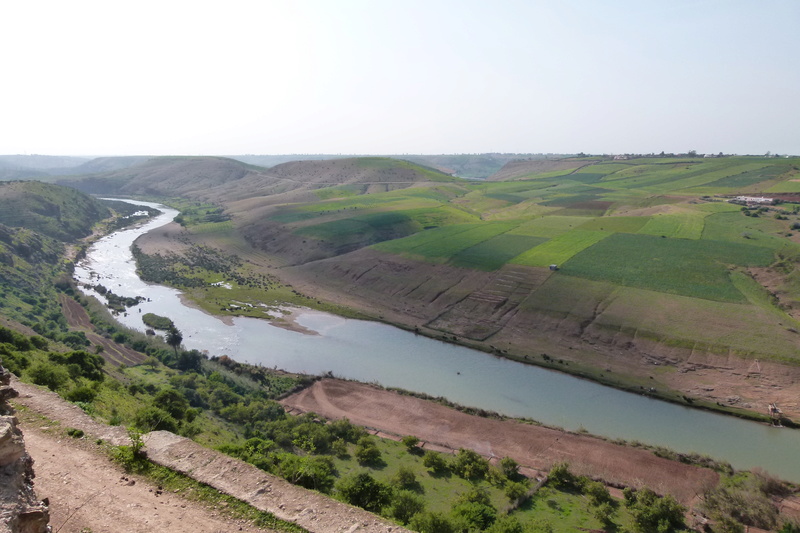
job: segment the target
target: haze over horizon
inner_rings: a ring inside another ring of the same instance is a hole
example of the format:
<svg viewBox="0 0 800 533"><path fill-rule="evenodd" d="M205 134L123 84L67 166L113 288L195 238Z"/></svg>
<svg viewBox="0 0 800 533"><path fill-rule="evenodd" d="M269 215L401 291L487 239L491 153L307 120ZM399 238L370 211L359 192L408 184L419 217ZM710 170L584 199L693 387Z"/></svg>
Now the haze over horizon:
<svg viewBox="0 0 800 533"><path fill-rule="evenodd" d="M646 3L627 1L568 0L563 2L450 0L393 2L370 2L363 0L284 2L231 1L225 4L183 1L124 4L92 0L66 3L49 0L4 5L6 24L0 38L6 82L0 89L4 127L0 129L0 154L125 155L548 153L621 153L680 152L758 154L800 154L797 53L796 23L800 21L800 3L791 0Z"/></svg>

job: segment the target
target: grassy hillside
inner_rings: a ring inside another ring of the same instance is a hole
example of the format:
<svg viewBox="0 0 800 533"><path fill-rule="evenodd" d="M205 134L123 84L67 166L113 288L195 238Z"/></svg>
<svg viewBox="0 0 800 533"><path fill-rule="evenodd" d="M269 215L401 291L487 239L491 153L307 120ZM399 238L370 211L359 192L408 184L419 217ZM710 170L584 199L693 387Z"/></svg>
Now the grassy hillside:
<svg viewBox="0 0 800 533"><path fill-rule="evenodd" d="M33 328L39 333L55 339L60 339L67 334L66 323L61 313L57 295L59 290L69 290L69 271L71 264L66 257L65 246L91 234L94 226L112 213L103 204L73 189L33 181L0 183L0 314ZM69 339L82 346L82 339Z"/></svg>
<svg viewBox="0 0 800 533"><path fill-rule="evenodd" d="M355 306L378 307L399 322L494 347L503 345L527 357L560 339L576 348L594 346L599 339L609 344L602 359L589 365L612 364L608 357L618 349L635 354L650 346L677 366L693 353L732 354L763 360L797 363L795 330L800 329L800 274L795 273L795 258L800 257L800 241L792 226L800 223L791 193L800 193L800 160L730 156L726 158L647 158L622 161L598 160L524 161L507 165L507 180L475 182L450 180L421 182L414 187L374 193L362 185L344 184L314 190L316 198L279 205L260 204L250 212L247 201L227 203L233 222L251 243L281 265L293 265L286 274L333 293L346 293ZM743 209L722 196L772 194L787 203L771 207Z"/></svg>
<svg viewBox="0 0 800 533"><path fill-rule="evenodd" d="M110 215L109 210L95 200L72 189L33 181L0 182L0 224L13 227L23 227L62 241L70 242L91 234L92 226L98 221Z"/></svg>

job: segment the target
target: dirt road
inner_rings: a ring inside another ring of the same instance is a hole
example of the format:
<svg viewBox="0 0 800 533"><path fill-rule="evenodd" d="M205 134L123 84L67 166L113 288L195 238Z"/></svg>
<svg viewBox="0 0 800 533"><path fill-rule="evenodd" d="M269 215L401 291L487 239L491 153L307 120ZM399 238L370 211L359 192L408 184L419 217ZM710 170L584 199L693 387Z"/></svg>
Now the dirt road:
<svg viewBox="0 0 800 533"><path fill-rule="evenodd" d="M273 531L254 527L245 521L231 519L219 512L175 494L159 491L157 487L138 477L125 474L122 469L114 465L92 440L72 438L64 435L63 427L42 426L33 412L21 413L26 446L29 454L34 458L35 488L39 498L49 498L52 531L62 533L91 531L95 533L112 532L150 533L155 531L172 533L183 532L212 533L234 531L254 532Z"/></svg>

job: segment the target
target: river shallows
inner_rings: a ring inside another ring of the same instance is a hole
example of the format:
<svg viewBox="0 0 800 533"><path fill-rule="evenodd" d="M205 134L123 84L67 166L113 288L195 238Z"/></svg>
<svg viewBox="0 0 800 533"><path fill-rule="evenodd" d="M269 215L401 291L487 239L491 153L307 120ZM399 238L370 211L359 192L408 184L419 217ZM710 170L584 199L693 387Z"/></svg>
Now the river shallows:
<svg viewBox="0 0 800 533"><path fill-rule="evenodd" d="M311 310L300 314L298 323L319 334L309 335L282 329L253 318L236 318L227 326L222 320L182 304L179 291L139 280L129 248L137 236L168 223L178 212L155 203L130 202L159 208L165 213L141 227L119 231L96 242L76 269L76 279L82 283L101 283L118 295L150 298L119 319L127 326L144 331L141 315L150 312L170 317L184 334L184 345L215 355L226 354L239 361L313 374L331 371L337 376L446 397L451 401L575 430L582 428L594 434L664 446L683 452L697 452L725 460L738 468L761 467L784 478L800 482L800 463L795 456L800 447L800 433L675 405L624 392L572 376L491 356L485 353L437 341L380 323L348 319Z"/></svg>

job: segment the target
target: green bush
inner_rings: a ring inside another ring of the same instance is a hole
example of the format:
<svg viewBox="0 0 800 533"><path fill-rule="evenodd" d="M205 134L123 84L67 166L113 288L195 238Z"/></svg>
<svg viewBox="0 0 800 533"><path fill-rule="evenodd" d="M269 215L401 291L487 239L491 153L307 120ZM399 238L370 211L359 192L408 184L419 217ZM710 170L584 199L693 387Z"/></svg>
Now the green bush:
<svg viewBox="0 0 800 533"><path fill-rule="evenodd" d="M396 490L391 500L390 506L388 510L388 515L405 525L411 520L413 516L423 511L425 507L425 501L422 496L409 490Z"/></svg>
<svg viewBox="0 0 800 533"><path fill-rule="evenodd" d="M57 365L51 365L39 362L32 366L28 371L28 375L33 383L47 387L54 392L62 387L71 380L68 371L63 366Z"/></svg>
<svg viewBox="0 0 800 533"><path fill-rule="evenodd" d="M95 389L87 386L80 386L71 390L63 396L69 401L74 402L91 403L96 397L98 393Z"/></svg>
<svg viewBox="0 0 800 533"><path fill-rule="evenodd" d="M425 452L423 459L423 466L435 474L441 474L448 470L448 464L442 454L429 450Z"/></svg>
<svg viewBox="0 0 800 533"><path fill-rule="evenodd" d="M484 477L487 473L489 469L489 461L476 452L461 447L458 451L450 466L451 470L457 475L466 479L479 479Z"/></svg>
<svg viewBox="0 0 800 533"><path fill-rule="evenodd" d="M379 513L391 500L391 488L387 485L376 480L368 473L362 472L341 478L336 484L336 494L345 502L362 508L370 512Z"/></svg>
<svg viewBox="0 0 800 533"><path fill-rule="evenodd" d="M156 407L151 406L140 409L136 414L134 418L134 423L135 427L145 432L162 430L177 433L179 425L177 421L168 412Z"/></svg>

